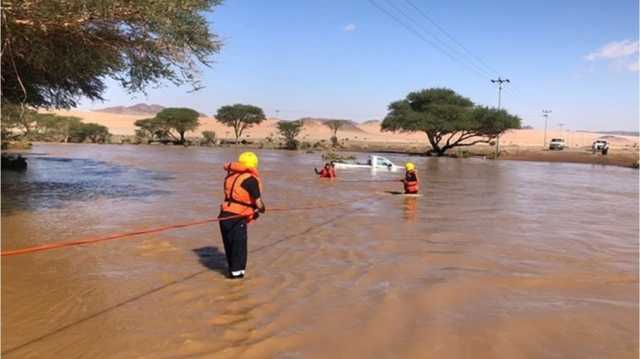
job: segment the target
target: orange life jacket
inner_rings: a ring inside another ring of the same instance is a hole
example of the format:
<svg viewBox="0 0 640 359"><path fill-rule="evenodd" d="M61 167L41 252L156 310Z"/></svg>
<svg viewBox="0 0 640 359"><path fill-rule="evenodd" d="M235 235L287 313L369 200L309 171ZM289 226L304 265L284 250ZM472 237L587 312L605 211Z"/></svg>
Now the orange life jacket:
<svg viewBox="0 0 640 359"><path fill-rule="evenodd" d="M236 162L224 164L224 168L228 173L224 182L224 200L220 207L222 211L238 214L252 214L256 206L255 199L251 197L249 193L242 187L242 183L251 177L255 177L262 193L262 184L257 170L246 167ZM247 221L250 222L254 216L248 216Z"/></svg>
<svg viewBox="0 0 640 359"><path fill-rule="evenodd" d="M414 170L410 172L407 172L404 182L404 187L405 193L418 193L419 183L417 175ZM415 175L415 180L407 180L407 178L410 173L416 174Z"/></svg>
<svg viewBox="0 0 640 359"><path fill-rule="evenodd" d="M327 169L325 166L320 172L319 175L322 178L334 178L336 177L335 170L332 168Z"/></svg>

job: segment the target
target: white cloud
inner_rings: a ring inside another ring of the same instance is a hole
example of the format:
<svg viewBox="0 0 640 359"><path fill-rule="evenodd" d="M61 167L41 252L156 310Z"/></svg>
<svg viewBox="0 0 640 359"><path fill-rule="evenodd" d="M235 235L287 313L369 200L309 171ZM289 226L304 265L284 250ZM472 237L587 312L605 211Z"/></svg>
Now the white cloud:
<svg viewBox="0 0 640 359"><path fill-rule="evenodd" d="M356 27L356 25L351 23L349 24L348 24L344 27L344 31L349 32L351 32L355 31Z"/></svg>
<svg viewBox="0 0 640 359"><path fill-rule="evenodd" d="M630 40L625 40L621 41L614 41L606 44L598 50L589 54L585 56L585 59L592 61L599 59L615 59L635 54L639 52L639 42Z"/></svg>

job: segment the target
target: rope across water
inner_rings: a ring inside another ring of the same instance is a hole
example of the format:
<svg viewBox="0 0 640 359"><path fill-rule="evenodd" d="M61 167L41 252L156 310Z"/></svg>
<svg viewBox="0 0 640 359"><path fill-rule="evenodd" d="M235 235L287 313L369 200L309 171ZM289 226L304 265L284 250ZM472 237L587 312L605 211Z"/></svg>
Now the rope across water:
<svg viewBox="0 0 640 359"><path fill-rule="evenodd" d="M124 239L146 234L163 232L170 230L195 226L216 222L226 219L232 219L246 217L250 215L237 215L221 218L209 218L196 221L181 223L159 227L129 232L115 234L103 237L57 242L45 244L24 248L0 252L0 256L5 257L55 249L65 247L82 245L112 240ZM292 208L271 208L267 212L283 212L303 210L311 210L327 208L338 207L346 202L338 202L340 203L322 206L312 206ZM365 198L347 202L354 203Z"/></svg>

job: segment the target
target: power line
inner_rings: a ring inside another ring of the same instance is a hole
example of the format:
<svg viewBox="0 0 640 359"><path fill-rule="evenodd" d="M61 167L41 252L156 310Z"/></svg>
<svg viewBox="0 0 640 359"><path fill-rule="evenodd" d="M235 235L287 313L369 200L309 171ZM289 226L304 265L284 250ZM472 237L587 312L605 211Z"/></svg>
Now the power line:
<svg viewBox="0 0 640 359"><path fill-rule="evenodd" d="M477 75L484 78L489 79L492 77L483 72L478 70L474 67L469 66L468 63L463 62L451 54L446 50L439 45L423 35L422 33L411 26L407 24L392 13L377 3L373 0L368 0L371 4L379 10L384 13L391 18L401 26L407 30L412 33L421 40L426 43L432 46L447 56L451 59L471 70Z"/></svg>
<svg viewBox="0 0 640 359"><path fill-rule="evenodd" d="M458 60L466 58L465 54L460 53L456 48L452 46L448 43L442 40L436 35L432 33L420 22L414 19L413 17L403 10L401 6L396 5L393 1L389 0L385 0L389 6L390 6L403 17L408 20L412 23L420 30L424 33L430 36L441 46L445 47L447 51L454 55ZM465 65L472 67L479 72L483 73L487 77L492 77L493 75L491 72L487 71L473 62L471 61L466 61Z"/></svg>
<svg viewBox="0 0 640 359"><path fill-rule="evenodd" d="M503 87L503 84L507 83L511 83L509 79L504 79L500 77L496 78L498 79L491 79L490 81L495 84L498 84L498 110L502 109L501 108L501 95ZM500 153L500 134L499 132L496 138L496 157L499 157Z"/></svg>
<svg viewBox="0 0 640 359"><path fill-rule="evenodd" d="M433 25L448 38L454 43L460 47L465 53L471 57L476 60L476 62L483 66L486 70L494 76L500 73L490 66L479 57L475 55L466 47L428 15L411 1L409 0L404 0L413 8L423 17Z"/></svg>

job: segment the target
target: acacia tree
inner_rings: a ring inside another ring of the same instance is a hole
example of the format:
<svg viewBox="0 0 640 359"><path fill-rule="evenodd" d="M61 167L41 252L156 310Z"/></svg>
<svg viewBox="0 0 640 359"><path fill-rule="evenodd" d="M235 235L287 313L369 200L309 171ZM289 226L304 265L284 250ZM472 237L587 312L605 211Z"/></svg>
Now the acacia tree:
<svg viewBox="0 0 640 359"><path fill-rule="evenodd" d="M155 119L165 126L163 127L168 130L167 134L173 138L177 144L185 144L185 132L195 130L199 125L198 116L199 118L199 113L193 109L185 108L166 108L156 114ZM177 132L178 136L177 136L171 131L173 130Z"/></svg>
<svg viewBox="0 0 640 359"><path fill-rule="evenodd" d="M168 135L169 130L164 122L158 121L155 117L135 121L134 125L139 128L135 130L136 136L140 138L149 142L156 141L165 142L163 141L169 142L168 138L169 134Z"/></svg>
<svg viewBox="0 0 640 359"><path fill-rule="evenodd" d="M138 128L137 133L139 137L145 137L163 142L169 142L170 138L175 144L183 144L186 142L185 135L186 132L195 130L199 125L198 117L199 113L193 109L185 108L166 108L161 111L153 118L138 120L134 123Z"/></svg>
<svg viewBox="0 0 640 359"><path fill-rule="evenodd" d="M71 127L69 135L69 141L82 143L88 140L92 143L104 143L108 141L110 134L107 127L99 124L93 123L80 123Z"/></svg>
<svg viewBox="0 0 640 359"><path fill-rule="evenodd" d="M458 94L452 90L444 88L433 88L410 93L404 100L394 102L389 105L389 112L381 125L382 131L425 132L431 147L429 154L443 155L448 150L455 147L475 145L481 143L489 143L497 136L508 129L519 128L521 120L517 116L511 115L506 111L474 105L472 101Z"/></svg>
<svg viewBox="0 0 640 359"><path fill-rule="evenodd" d="M285 140L285 144L286 148L294 150L298 148L298 141L296 138L300 133L303 127L303 122L299 120L295 121L280 121L277 123L277 127L280 134Z"/></svg>
<svg viewBox="0 0 640 359"><path fill-rule="evenodd" d="M36 133L37 131L36 139L44 141L65 142L69 142L73 130L82 125L82 118L71 116L60 116L53 114L39 114L36 120Z"/></svg>
<svg viewBox="0 0 640 359"><path fill-rule="evenodd" d="M205 13L220 4L222 0L110 0L39 0L27 1L2 1L1 89L3 105L12 104L30 107L74 107L81 96L101 101L107 78L114 79L131 92L143 91L146 87L166 79L178 85L188 83L198 89L198 64L210 65L212 56L220 50L221 44L216 34L210 32Z"/></svg>
<svg viewBox="0 0 640 359"><path fill-rule="evenodd" d="M36 123L39 114L34 110L14 104L2 103L1 120L1 124L3 133L7 133L17 137L30 137L33 129L36 125ZM14 129L21 132L17 134L13 133Z"/></svg>
<svg viewBox="0 0 640 359"><path fill-rule="evenodd" d="M334 147L337 146L338 142L337 131L344 126L347 122L348 121L342 120L328 120L323 123L333 131L331 139L332 144Z"/></svg>
<svg viewBox="0 0 640 359"><path fill-rule="evenodd" d="M216 120L221 123L234 129L235 138L235 142L237 145L239 139L244 131L245 130L251 127L255 124L259 124L266 119L262 109L256 106L240 104L222 106L217 112L215 116Z"/></svg>

